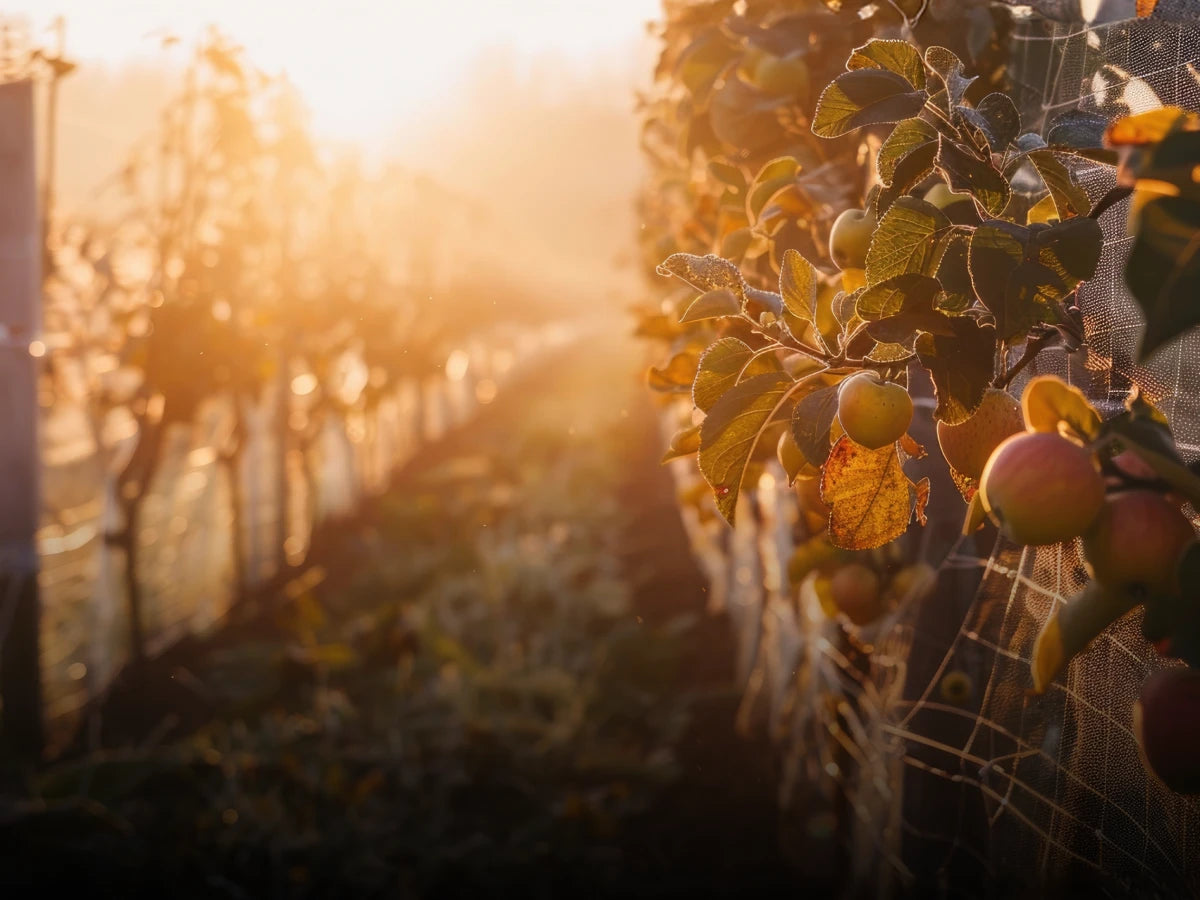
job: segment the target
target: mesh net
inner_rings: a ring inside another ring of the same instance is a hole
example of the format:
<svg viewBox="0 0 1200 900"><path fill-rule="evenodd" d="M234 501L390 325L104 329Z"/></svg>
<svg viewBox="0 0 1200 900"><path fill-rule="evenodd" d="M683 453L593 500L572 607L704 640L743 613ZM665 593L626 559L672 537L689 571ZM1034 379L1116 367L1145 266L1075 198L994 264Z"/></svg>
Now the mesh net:
<svg viewBox="0 0 1200 900"><path fill-rule="evenodd" d="M1052 883L1091 883L1109 893L1192 895L1199 891L1200 808L1145 775L1132 730L1132 708L1142 681L1160 662L1141 635L1136 616L1126 618L1097 641L1042 698L1025 696L1033 640L1052 609L1082 587L1086 578L1076 546L1018 549L1001 541L985 555L964 541L943 564L964 589L978 578L974 598L937 669L927 680L909 672L904 715L889 728L903 744L905 811L904 857L924 872L937 871L951 884L979 884L981 875L999 885L1040 877ZM1040 128L1063 111L1079 107L1111 117L1168 103L1197 109L1200 91L1195 64L1200 58L1200 32L1188 23L1137 19L1092 27L1031 17L1018 22L1012 36L1017 97L1027 121ZM1101 217L1107 243L1100 270L1079 296L1088 348L1084 354L1044 353L1033 373L1054 373L1083 388L1098 406L1114 413L1135 382L1168 414L1184 452L1195 452L1199 419L1194 384L1200 365L1200 338L1189 336L1142 367L1132 362L1142 320L1122 278L1130 243L1126 229L1127 203ZM945 674L963 671L973 686L972 699L958 706L945 703ZM1095 200L1112 186L1111 169L1097 167L1077 173Z"/></svg>
<svg viewBox="0 0 1200 900"><path fill-rule="evenodd" d="M1170 791L1145 773L1132 730L1132 708L1146 675L1165 664L1144 640L1136 612L1106 632L1040 697L1028 696L1032 643L1050 612L1083 586L1087 578L1077 546L1021 549L998 538L958 537L963 508L941 471L924 473L943 480L939 493L954 500L924 528L910 531L907 551L936 564L940 578L933 598L900 609L892 618L848 636L803 589L797 605L771 559L785 558L796 517L794 497L778 472L744 500L737 529L722 537L720 523L691 520L698 547L719 548L724 564L709 567L725 584L715 594L741 632L742 669L749 687L743 712L747 722L762 715L787 748L785 793L801 817L816 815L798 799L817 780L833 784L842 802L843 836L850 843L852 892L1009 896L1086 883L1097 895L1184 896L1200 895L1200 804ZM1185 16L1089 24L1027 13L1013 16L1012 72L1026 130L1042 129L1058 114L1078 107L1110 117L1170 103L1200 110L1200 29ZM1085 351L1045 351L1013 389L1034 375L1053 373L1080 387L1106 415L1117 411L1134 382L1166 413L1189 460L1200 452L1200 334L1184 337L1142 366L1133 361L1142 319L1122 280L1129 247L1126 200L1100 217L1106 240L1100 269L1079 296L1087 341ZM1096 164L1076 173L1095 201L1113 185L1112 170ZM699 477L683 463L677 471L685 481Z"/></svg>

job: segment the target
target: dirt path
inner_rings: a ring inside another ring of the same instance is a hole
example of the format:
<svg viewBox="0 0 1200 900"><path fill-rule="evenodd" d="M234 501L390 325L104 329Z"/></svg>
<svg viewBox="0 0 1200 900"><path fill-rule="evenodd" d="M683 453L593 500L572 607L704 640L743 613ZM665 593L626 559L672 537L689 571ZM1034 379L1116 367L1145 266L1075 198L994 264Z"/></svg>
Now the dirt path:
<svg viewBox="0 0 1200 900"><path fill-rule="evenodd" d="M323 579L206 638L188 641L114 687L90 733L118 755L83 754L46 775L40 796L68 803L77 844L39 843L38 834L55 832L36 811L0 830L0 844L64 889L101 877L124 886L126 895L318 897L680 897L771 896L800 886L801 878L781 855L772 753L766 741L736 735L731 633L724 619L707 615L705 584L690 555L661 448L653 404L641 381L639 348L625 337L600 333L521 377L466 426L449 434L397 473L392 489L358 520L329 529L313 547ZM102 810L124 824L116 835L74 810L81 798L88 817ZM303 824L320 809L320 829Z"/></svg>

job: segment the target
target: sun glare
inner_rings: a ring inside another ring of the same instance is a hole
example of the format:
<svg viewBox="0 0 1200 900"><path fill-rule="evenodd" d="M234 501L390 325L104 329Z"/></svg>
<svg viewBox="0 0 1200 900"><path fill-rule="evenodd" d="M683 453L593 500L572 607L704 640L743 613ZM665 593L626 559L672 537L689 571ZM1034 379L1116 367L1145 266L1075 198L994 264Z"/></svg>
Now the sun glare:
<svg viewBox="0 0 1200 900"><path fill-rule="evenodd" d="M317 132L336 140L366 142L392 136L398 128L437 113L440 99L457 86L480 53L504 47L529 60L550 54L576 65L629 45L658 8L658 0L609 0L603 3L562 3L555 0L523 0L513 3L479 0L455 3L417 2L313 2L300 5L279 0L210 0L202 4L164 4L141 0L17 0L8 11L27 16L37 32L48 27L57 15L68 21L67 50L73 58L117 64L127 61L162 59L161 42L168 34L188 39L215 24L244 46L257 65L269 74L285 73L300 90L310 108Z"/></svg>

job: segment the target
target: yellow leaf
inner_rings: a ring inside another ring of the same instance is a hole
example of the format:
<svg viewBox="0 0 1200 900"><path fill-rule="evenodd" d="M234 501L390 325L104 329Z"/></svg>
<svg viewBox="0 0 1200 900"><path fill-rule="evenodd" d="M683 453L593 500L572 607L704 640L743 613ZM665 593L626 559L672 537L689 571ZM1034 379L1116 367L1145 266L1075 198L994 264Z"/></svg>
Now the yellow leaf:
<svg viewBox="0 0 1200 900"><path fill-rule="evenodd" d="M1031 672L1034 684L1033 691L1037 694L1044 693L1050 682L1062 667L1065 655L1057 608L1045 622L1034 644L1031 660Z"/></svg>
<svg viewBox="0 0 1200 900"><path fill-rule="evenodd" d="M908 458L919 460L923 458L927 455L926 449L906 432L900 439L900 446Z"/></svg>
<svg viewBox="0 0 1200 900"><path fill-rule="evenodd" d="M835 444L823 469L821 488L822 499L830 506L829 527L830 537L835 546L845 549L869 549L882 546L903 534L912 518L915 505L927 488L921 491L905 476L896 444L872 451L844 436Z"/></svg>
<svg viewBox="0 0 1200 900"><path fill-rule="evenodd" d="M1101 418L1080 390L1067 384L1054 375L1037 376L1028 383L1023 393L1021 402L1024 419L1027 429L1042 432L1059 432L1061 422L1067 425L1080 436L1087 440L1093 440L1099 432Z"/></svg>
<svg viewBox="0 0 1200 900"><path fill-rule="evenodd" d="M699 364L699 354L692 351L684 351L673 356L664 367L651 367L648 372L647 379L648 384L653 390L664 391L690 389Z"/></svg>
<svg viewBox="0 0 1200 900"><path fill-rule="evenodd" d="M1033 682L1033 693L1039 694L1045 691L1054 677L1080 652L1113 623L1124 616L1138 604L1131 592L1111 591L1093 580L1063 605L1055 608L1043 626L1034 644L1030 663Z"/></svg>
<svg viewBox="0 0 1200 900"><path fill-rule="evenodd" d="M695 425L678 431L672 436L669 447L661 461L665 464L671 460L698 452L700 444L700 425Z"/></svg>
<svg viewBox="0 0 1200 900"><path fill-rule="evenodd" d="M861 288L866 286L866 279L865 270L861 268L849 268L842 271L842 287L845 292L849 294Z"/></svg>
<svg viewBox="0 0 1200 900"><path fill-rule="evenodd" d="M1060 215L1052 194L1048 195L1031 207L1027 214L1027 224L1044 223L1060 220Z"/></svg>
<svg viewBox="0 0 1200 900"><path fill-rule="evenodd" d="M913 485L914 500L913 509L915 515L919 523L924 527L927 523L927 517L925 511L929 498L931 483L929 477L924 477Z"/></svg>
<svg viewBox="0 0 1200 900"><path fill-rule="evenodd" d="M1160 142L1169 134L1177 130L1196 130L1200 125L1200 116L1175 106L1165 106L1150 111L1121 118L1109 125L1104 138L1106 146L1141 145Z"/></svg>
<svg viewBox="0 0 1200 900"><path fill-rule="evenodd" d="M962 532L964 536L968 536L979 530L987 519L987 511L983 503L981 494L976 490L970 497Z"/></svg>

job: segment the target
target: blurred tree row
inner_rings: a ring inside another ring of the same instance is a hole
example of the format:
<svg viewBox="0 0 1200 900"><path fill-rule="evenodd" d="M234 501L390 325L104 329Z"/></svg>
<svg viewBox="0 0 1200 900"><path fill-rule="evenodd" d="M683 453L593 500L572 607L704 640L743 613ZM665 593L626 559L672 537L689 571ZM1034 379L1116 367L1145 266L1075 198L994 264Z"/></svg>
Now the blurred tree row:
<svg viewBox="0 0 1200 900"><path fill-rule="evenodd" d="M431 179L392 165L372 173L355 157L328 158L307 125L303 104L286 79L264 75L222 34L211 30L191 53L179 90L163 111L156 129L108 184L120 212L102 221L59 222L48 240L45 313L49 350L44 402L63 396L84 404L95 442L114 476L111 489L118 524L105 537L123 552L133 655L145 653L145 603L139 574L143 507L169 447L168 432L216 416L223 420L217 453L230 485L235 589L240 597L253 583L244 552L246 506L240 473L251 421L271 417L278 532L274 541L278 570L285 573L296 556L285 549L290 520L287 460L299 454L310 482L316 478L307 456L330 419L368 429L379 403L405 383L418 385L415 430L424 422L420 385L439 376L450 350L495 325L510 309L495 302L506 286L449 272L440 227L449 217L470 218L472 208Z"/></svg>

